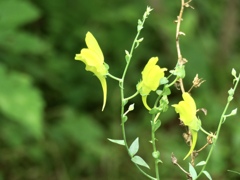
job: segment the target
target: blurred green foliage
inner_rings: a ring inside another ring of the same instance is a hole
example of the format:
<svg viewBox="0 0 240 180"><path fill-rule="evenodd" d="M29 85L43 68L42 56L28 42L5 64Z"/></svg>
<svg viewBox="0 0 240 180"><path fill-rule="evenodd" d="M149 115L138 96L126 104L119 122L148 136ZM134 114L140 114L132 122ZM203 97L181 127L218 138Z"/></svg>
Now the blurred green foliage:
<svg viewBox="0 0 240 180"><path fill-rule="evenodd" d="M133 179L143 179L129 159L124 149L108 142L107 137L121 140L119 109L118 84L109 79L108 100L105 111L101 113L102 97L101 87L97 79L84 70L84 65L74 60L75 54L85 46L84 38L87 31L91 31L97 39L105 55L105 61L109 64L111 73L117 76L121 75L125 61L124 56L124 50L129 49L136 32L137 19L141 17L147 5L151 6L154 10L147 20L142 34L144 40L135 52L128 76L126 92L130 95L135 91L136 85L140 78L140 72L149 58L153 56L159 56L161 67L173 68L176 62L175 33L175 26L174 21L179 11L180 1L152 0L147 1L107 0L72 1L44 0L0 0L0 155L0 179L7 180L18 180L22 179L31 180L64 180L81 179L85 180L100 179L118 180ZM198 73L200 77L207 80L201 88L193 91L198 107L208 109L208 115L200 117L205 130L215 131L221 113L227 99L227 91L233 82L230 73L233 66L239 73L240 45L239 31L240 13L240 4L238 0L222 0L217 3L213 1L193 1L194 10L186 9L182 29L187 35L180 40L182 53L189 62L187 66L187 78L183 81L190 86L194 76ZM223 127L219 141L210 164L206 167L214 179L235 179L237 175L226 171L228 169L240 171L239 153L238 149L240 145L239 126L239 116L235 116L227 121ZM158 144L164 164L160 166L161 179L185 179L176 167L172 165L170 156L172 152L181 160L188 150L182 137L184 129L179 126L179 120L172 108L162 118L162 125L157 134ZM150 128L149 115L143 107L139 96L135 102L135 110L130 114L127 126L127 132L130 139L135 139L137 135L140 140L140 154L147 162L152 163L150 139ZM232 108L239 107L240 103L240 96L237 92ZM177 102L180 97L177 90L173 90L172 103ZM205 136L200 134L197 149L205 143ZM197 159L205 158L207 153L205 149ZM182 163L188 167L187 161Z"/></svg>

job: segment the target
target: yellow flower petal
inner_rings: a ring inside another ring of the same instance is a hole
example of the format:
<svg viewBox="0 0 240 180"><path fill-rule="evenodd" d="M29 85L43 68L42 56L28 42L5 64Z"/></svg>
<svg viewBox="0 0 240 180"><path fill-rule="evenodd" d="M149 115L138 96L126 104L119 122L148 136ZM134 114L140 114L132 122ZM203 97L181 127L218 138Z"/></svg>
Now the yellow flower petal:
<svg viewBox="0 0 240 180"><path fill-rule="evenodd" d="M144 68L142 72L142 75L143 79L147 79L148 78L148 74L150 73L152 69L156 64L158 60L158 58L157 57L154 57L150 58L148 62Z"/></svg>
<svg viewBox="0 0 240 180"><path fill-rule="evenodd" d="M107 94L107 87L106 78L102 76L97 76L100 81L102 87L103 93L103 101L102 112L104 109L106 104Z"/></svg>
<svg viewBox="0 0 240 180"><path fill-rule="evenodd" d="M106 76L108 73L108 67L104 62L104 57L100 47L99 46L97 41L93 35L89 32L87 32L85 40L86 44L88 48L83 48L80 53L81 54L76 54L75 59L75 60L79 60L85 63L86 67L85 69L92 72L97 76L100 81L102 87L103 93L103 105L102 109L103 111L106 103L107 95L107 89Z"/></svg>
<svg viewBox="0 0 240 180"><path fill-rule="evenodd" d="M196 105L193 99L190 95L189 93L183 93L183 97L184 101L181 101L177 104L172 105L174 108L175 106L175 110L180 116L180 120L183 121L184 125L189 126L196 117Z"/></svg>
<svg viewBox="0 0 240 180"><path fill-rule="evenodd" d="M145 85L143 81L140 81L137 85L137 91L139 91L141 95L141 96L145 96L150 95L148 94L152 91L151 90L148 86Z"/></svg>
<svg viewBox="0 0 240 180"><path fill-rule="evenodd" d="M160 66L156 65L157 61L158 61L158 57L152 57L148 62L145 67L143 71L142 72L142 79L144 83L145 86L149 86L147 87L153 91L156 91L160 83L160 79L164 77L164 71L168 70L165 68L160 68Z"/></svg>
<svg viewBox="0 0 240 180"><path fill-rule="evenodd" d="M150 110L152 109L148 106L147 101L147 96L142 96L142 100L143 104L144 105L146 109Z"/></svg>
<svg viewBox="0 0 240 180"><path fill-rule="evenodd" d="M197 131L193 130L190 129L190 130L192 137L192 144L188 153L184 158L183 160L185 160L193 151L195 147L197 141L198 133Z"/></svg>
<svg viewBox="0 0 240 180"><path fill-rule="evenodd" d="M147 85L152 91L156 91L156 90L158 87L160 83L160 79L164 76L164 72L162 71L161 70L159 66L155 65L156 66L153 66L151 70L148 74L147 78L144 79L144 77L143 77L143 81L146 87Z"/></svg>
<svg viewBox="0 0 240 180"><path fill-rule="evenodd" d="M195 147L197 139L198 134L197 133L201 126L201 122L196 116L196 105L194 100L190 95L189 93L182 93L183 101L181 101L177 104L171 105L176 108L175 109L175 110L178 114L179 112L180 120L183 121L184 125L188 126L189 129L192 137L192 144L188 153L185 157L184 160L192 153Z"/></svg>
<svg viewBox="0 0 240 180"><path fill-rule="evenodd" d="M190 107L192 112L194 112L195 115L196 111L196 105L194 100L191 96L190 94L185 92L185 94L184 92L182 96L184 100L184 101L188 103L189 107Z"/></svg>
<svg viewBox="0 0 240 180"><path fill-rule="evenodd" d="M98 42L97 41L93 35L91 34L93 33L87 32L85 40L88 48L89 49L95 52L99 58L100 63L103 63L104 61L104 57L100 47L99 46Z"/></svg>
<svg viewBox="0 0 240 180"><path fill-rule="evenodd" d="M85 48L81 50L81 53L76 55L75 59L78 60L83 61L86 65L91 66L96 66L96 67L103 64L103 62L101 62L99 57L96 52L90 49L87 49Z"/></svg>
<svg viewBox="0 0 240 180"><path fill-rule="evenodd" d="M151 91L156 91L158 87L160 84L160 79L164 77L164 71L168 70L165 68L161 68L157 65L156 64L158 60L158 57L151 57L148 62L144 68L142 72L142 79L137 85L137 91L141 94L143 103L145 107L149 110L151 109L147 104L147 97Z"/></svg>

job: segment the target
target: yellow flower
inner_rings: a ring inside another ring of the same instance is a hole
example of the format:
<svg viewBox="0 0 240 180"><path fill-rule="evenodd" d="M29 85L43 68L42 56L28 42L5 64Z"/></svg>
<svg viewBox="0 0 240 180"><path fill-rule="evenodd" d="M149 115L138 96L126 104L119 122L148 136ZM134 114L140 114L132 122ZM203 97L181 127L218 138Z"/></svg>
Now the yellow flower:
<svg viewBox="0 0 240 180"><path fill-rule="evenodd" d="M86 67L85 69L94 73L100 81L103 91L103 104L102 109L103 111L106 103L107 93L107 89L106 76L108 73L108 67L106 63L104 61L104 57L100 47L99 46L97 41L93 35L89 32L87 32L85 40L86 44L88 48L83 48L80 53L81 54L76 54L75 59L75 60L79 60L85 63Z"/></svg>
<svg viewBox="0 0 240 180"><path fill-rule="evenodd" d="M181 101L177 104L171 105L176 108L175 109L175 110L180 116L180 120L185 124L183 125L188 126L189 129L192 136L192 144L190 149L188 153L185 157L184 160L192 153L195 147L197 139L198 134L197 133L198 131L201 127L201 122L196 116L196 105L194 100L190 95L190 94L185 92L185 93L182 94L183 100L184 101Z"/></svg>
<svg viewBox="0 0 240 180"><path fill-rule="evenodd" d="M143 103L145 107L149 110L151 109L147 104L147 97L151 91L156 91L158 87L160 84L160 79L164 77L164 71L168 70L165 68L161 68L157 65L156 64L158 60L158 57L152 57L148 62L144 68L142 72L142 79L137 85L137 89L140 94L141 94Z"/></svg>

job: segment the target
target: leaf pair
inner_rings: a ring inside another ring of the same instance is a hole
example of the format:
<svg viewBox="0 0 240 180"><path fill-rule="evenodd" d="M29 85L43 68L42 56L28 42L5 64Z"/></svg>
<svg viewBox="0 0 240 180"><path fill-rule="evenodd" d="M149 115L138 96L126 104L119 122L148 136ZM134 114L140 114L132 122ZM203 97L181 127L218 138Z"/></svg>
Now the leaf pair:
<svg viewBox="0 0 240 180"><path fill-rule="evenodd" d="M195 169L191 164L190 162L189 165L189 172L193 180L197 179L198 176L196 170ZM212 178L210 174L206 171L202 171L206 176L209 180L212 180ZM202 161L197 164L195 165L198 166L203 166L207 163L204 161Z"/></svg>
<svg viewBox="0 0 240 180"><path fill-rule="evenodd" d="M128 150L129 153L131 157L131 159L134 163L139 165L142 166L146 167L146 168L150 169L149 165L139 156L136 155L137 151L138 153L139 147L139 138L137 137L130 146ZM125 146L125 144L124 140L119 140L109 139L108 137L108 140L114 143Z"/></svg>

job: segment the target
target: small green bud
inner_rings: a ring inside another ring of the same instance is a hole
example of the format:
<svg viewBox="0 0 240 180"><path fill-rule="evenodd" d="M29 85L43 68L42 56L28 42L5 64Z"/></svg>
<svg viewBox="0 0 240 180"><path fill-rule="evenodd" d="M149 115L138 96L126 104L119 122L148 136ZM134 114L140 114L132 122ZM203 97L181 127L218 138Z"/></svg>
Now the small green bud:
<svg viewBox="0 0 240 180"><path fill-rule="evenodd" d="M153 158L158 159L160 158L160 152L158 151L154 151L152 154Z"/></svg>
<svg viewBox="0 0 240 180"><path fill-rule="evenodd" d="M231 111L230 115L232 116L237 114L237 108L235 108L235 109Z"/></svg>
<svg viewBox="0 0 240 180"><path fill-rule="evenodd" d="M125 123L127 121L128 117L125 115L122 116L122 121Z"/></svg>
<svg viewBox="0 0 240 180"><path fill-rule="evenodd" d="M128 109L128 111L130 111L134 110L134 103L130 105Z"/></svg>
<svg viewBox="0 0 240 180"><path fill-rule="evenodd" d="M233 68L231 72L231 73L236 79L236 70Z"/></svg>

